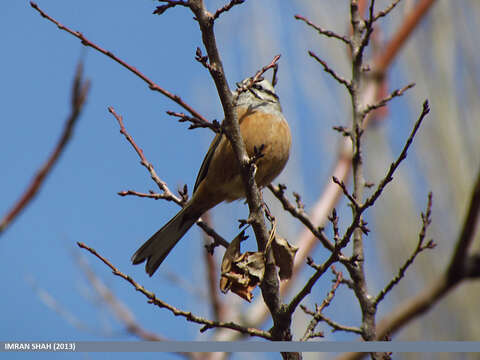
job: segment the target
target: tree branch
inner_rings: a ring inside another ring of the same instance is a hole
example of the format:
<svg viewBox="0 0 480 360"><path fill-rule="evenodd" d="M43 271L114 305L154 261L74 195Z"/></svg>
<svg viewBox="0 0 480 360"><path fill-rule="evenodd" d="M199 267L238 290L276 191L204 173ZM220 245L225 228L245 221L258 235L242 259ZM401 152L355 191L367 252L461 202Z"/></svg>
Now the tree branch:
<svg viewBox="0 0 480 360"><path fill-rule="evenodd" d="M112 52L102 48L85 37L82 33L72 30L66 26L63 25L40 9L36 3L30 0L31 7L38 11L40 15L55 24L59 29L67 32L79 39L84 46L91 47L101 53L109 57L127 69L148 84L148 85L151 90L159 92L170 99L175 102L189 112L192 116L207 122L209 121L205 118L185 102L177 95L173 94L156 84L137 69L116 56ZM181 0L176 3L182 2Z"/></svg>
<svg viewBox="0 0 480 360"><path fill-rule="evenodd" d="M74 127L80 115L86 101L90 85L89 80L83 80L83 66L80 62L77 67L72 89L71 102L71 111L65 123L63 131L53 151L47 160L39 170L24 193L0 222L0 235L4 232L7 227L11 224L33 199L39 191L45 180L64 151L73 133Z"/></svg>
<svg viewBox="0 0 480 360"><path fill-rule="evenodd" d="M212 321L195 315L190 312L184 311L177 308L157 298L154 293L150 292L140 285L131 277L123 273L113 266L109 260L97 253L97 251L81 242L76 242L79 247L88 251L99 259L112 270L113 274L123 279L129 283L138 291L148 298L148 302L161 308L164 308L168 310L176 316L184 317L188 321L203 325L205 326L199 331L203 332L209 329L216 328L226 328L240 332L247 335L255 336L270 340L272 340L272 335L268 332L253 328L245 327L232 322L226 322Z"/></svg>

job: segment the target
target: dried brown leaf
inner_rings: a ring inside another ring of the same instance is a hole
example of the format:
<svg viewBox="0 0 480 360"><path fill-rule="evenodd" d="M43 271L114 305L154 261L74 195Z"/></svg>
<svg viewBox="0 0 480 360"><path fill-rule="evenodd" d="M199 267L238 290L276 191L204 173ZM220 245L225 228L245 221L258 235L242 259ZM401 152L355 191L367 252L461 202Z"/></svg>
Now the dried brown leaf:
<svg viewBox="0 0 480 360"><path fill-rule="evenodd" d="M272 248L276 265L280 268L279 275L281 280L289 279L292 275L295 255L298 249L298 247L289 244L287 240L281 237L276 236L272 244Z"/></svg>
<svg viewBox="0 0 480 360"><path fill-rule="evenodd" d="M231 243L227 249L223 259L221 268L222 270L220 282L220 289L224 294L230 290L241 297L250 302L253 297L252 291L263 279L265 268L265 255L261 252L252 252L240 253L240 242L244 237L242 232Z"/></svg>
<svg viewBox="0 0 480 360"><path fill-rule="evenodd" d="M232 265L236 258L240 256L240 244L245 238L244 231L242 231L230 244L226 250L222 260L221 267L221 273L222 275L220 279L220 288L223 293L227 293L231 286L230 277L234 277L235 273L236 272L232 272ZM230 276L227 275L230 274Z"/></svg>

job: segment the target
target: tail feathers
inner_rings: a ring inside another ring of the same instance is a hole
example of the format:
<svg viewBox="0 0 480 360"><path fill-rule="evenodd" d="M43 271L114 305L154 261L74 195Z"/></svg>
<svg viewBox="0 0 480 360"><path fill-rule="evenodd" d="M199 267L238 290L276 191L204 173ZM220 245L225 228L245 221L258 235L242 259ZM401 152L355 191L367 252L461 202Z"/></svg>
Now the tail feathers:
<svg viewBox="0 0 480 360"><path fill-rule="evenodd" d="M135 252L131 259L132 263L135 265L147 260L145 268L147 273L152 276L172 249L182 237L191 227L195 223L199 216L192 216L192 215L187 206L158 231Z"/></svg>

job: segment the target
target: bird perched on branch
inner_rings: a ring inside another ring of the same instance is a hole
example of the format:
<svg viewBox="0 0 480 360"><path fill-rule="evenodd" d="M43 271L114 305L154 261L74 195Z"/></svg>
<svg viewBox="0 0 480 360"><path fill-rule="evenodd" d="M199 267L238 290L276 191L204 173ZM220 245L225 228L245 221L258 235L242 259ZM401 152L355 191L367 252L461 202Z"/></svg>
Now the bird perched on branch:
<svg viewBox="0 0 480 360"><path fill-rule="evenodd" d="M240 172L240 167L229 141L224 134L220 133L214 138L204 159L198 174L191 199L185 205L182 210L158 231L135 252L131 259L134 265L147 260L146 271L151 277L176 244L195 222L207 211L223 201L229 202L245 197L245 188ZM291 142L291 136L288 124L282 113L279 100L271 83L264 79L251 85L251 79L247 78L237 85L238 90L233 93L234 102L239 122L241 134L249 157L257 155L260 148L261 153L256 162L257 170L255 176L256 183L261 188L272 182L282 171L289 157Z"/></svg>

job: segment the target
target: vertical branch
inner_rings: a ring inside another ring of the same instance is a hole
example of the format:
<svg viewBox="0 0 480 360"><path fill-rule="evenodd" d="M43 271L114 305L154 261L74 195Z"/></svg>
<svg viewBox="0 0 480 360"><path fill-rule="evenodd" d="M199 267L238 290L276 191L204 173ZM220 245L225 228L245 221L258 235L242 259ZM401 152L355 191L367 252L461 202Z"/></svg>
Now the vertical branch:
<svg viewBox="0 0 480 360"><path fill-rule="evenodd" d="M245 187L245 193L250 212L249 221L255 234L259 251L265 251L268 240L268 233L262 210L262 199L254 178L255 166L250 160L241 136L238 118L234 110L232 94L227 81L216 43L214 32L214 16L206 10L203 0L189 0L188 4L199 24L202 35L202 39L209 59L209 70L214 81L223 107L225 116L224 125L225 133L231 145L236 158L240 165L241 174ZM286 306L280 301L279 282L272 252L270 249L267 253L264 278L260 286L263 298L272 316L273 324L271 331L274 340L291 340L292 336L290 331L291 315L286 312ZM281 353L284 358L293 359L300 358L300 353Z"/></svg>
<svg viewBox="0 0 480 360"><path fill-rule="evenodd" d="M218 321L223 320L223 316L224 310L223 303L219 297L218 286L218 282L217 265L213 256L213 252L211 255L208 251L203 251L208 276L207 278L208 294L214 320ZM202 220L210 227L212 227L211 216L209 212L207 212L202 215ZM210 242L210 237L204 231L203 235L206 245L209 240Z"/></svg>
<svg viewBox="0 0 480 360"><path fill-rule="evenodd" d="M352 72L351 91L352 113L352 130L351 134L353 146L352 166L353 174L353 185L354 187L353 196L359 204L362 202L363 190L364 186L361 149L362 122L361 105L361 69L363 57L363 51L361 47L363 27L363 21L361 18L356 0L351 0L351 21L353 32L351 43L352 55ZM360 266L363 267L363 256L362 235L361 230L357 228L354 233L354 255L359 262ZM355 207L352 207L354 219L357 216Z"/></svg>
<svg viewBox="0 0 480 360"><path fill-rule="evenodd" d="M363 203L363 193L365 185L363 174L363 169L361 147L361 139L363 131L362 114L364 105L362 97L363 83L363 77L362 70L364 50L369 40L372 30L372 21L374 4L374 0L371 0L368 20L364 21L359 11L357 0L351 0L350 9L351 13L352 37L351 42L352 64L351 96L352 106L352 128L351 135L353 147L352 165L353 179L353 197L359 206L352 206L353 218L356 223L356 227L353 233L353 262L348 265L347 268L353 281L354 287L353 289L361 307L362 317L362 336L364 340L369 341L375 339L375 318L376 308L368 292L364 267L364 254L362 228L363 220L360 211L361 204ZM372 358L377 358L376 354L372 353Z"/></svg>

